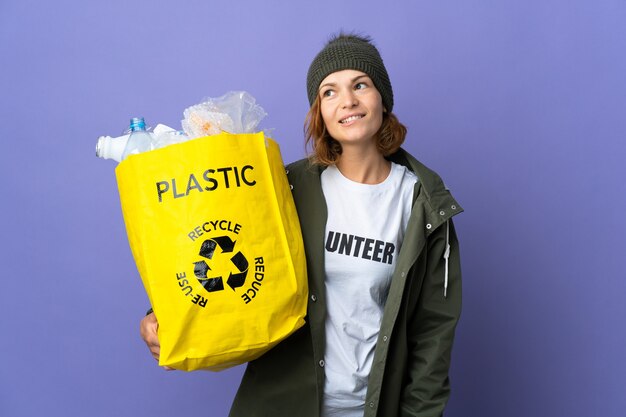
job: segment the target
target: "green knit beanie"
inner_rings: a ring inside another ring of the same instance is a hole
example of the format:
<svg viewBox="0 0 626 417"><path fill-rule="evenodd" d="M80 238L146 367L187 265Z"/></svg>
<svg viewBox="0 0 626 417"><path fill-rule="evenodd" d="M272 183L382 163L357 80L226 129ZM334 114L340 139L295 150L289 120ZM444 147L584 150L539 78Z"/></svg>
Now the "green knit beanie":
<svg viewBox="0 0 626 417"><path fill-rule="evenodd" d="M383 104L387 111L391 113L393 106L393 93L388 74L378 51L368 38L352 35L340 34L329 41L314 59L309 68L307 76L307 89L310 106L315 101L320 83L331 73L347 69L357 70L366 73L372 80L375 86L381 95Z"/></svg>

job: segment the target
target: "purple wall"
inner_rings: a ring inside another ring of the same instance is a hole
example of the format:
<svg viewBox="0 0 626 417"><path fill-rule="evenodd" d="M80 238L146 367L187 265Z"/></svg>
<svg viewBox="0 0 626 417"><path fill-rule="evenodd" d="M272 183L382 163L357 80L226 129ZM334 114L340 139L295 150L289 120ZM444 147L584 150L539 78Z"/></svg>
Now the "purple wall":
<svg viewBox="0 0 626 417"><path fill-rule="evenodd" d="M131 116L144 115L148 122L178 126L184 107L237 88L250 91L269 114L264 127L274 127L286 162L303 156L302 124L307 105L304 80L308 64L330 33L342 28L371 33L382 52L395 89L397 115L409 128L408 149L441 174L467 211L457 218L464 266L464 313L455 344L449 417L622 416L626 407L623 385L626 344L624 327L626 283L624 269L626 189L622 159L626 153L626 2L615 0L590 0L398 2L324 1L217 2L193 0L162 2L128 0L35 2L31 0L3 0L0 4L0 121L5 135L0 167L2 290L0 294L0 416L225 416L241 376L241 368L217 374L168 372L158 369L138 335L138 323L148 304L129 251L119 205L113 163L94 158L94 145L98 135L120 133Z"/></svg>

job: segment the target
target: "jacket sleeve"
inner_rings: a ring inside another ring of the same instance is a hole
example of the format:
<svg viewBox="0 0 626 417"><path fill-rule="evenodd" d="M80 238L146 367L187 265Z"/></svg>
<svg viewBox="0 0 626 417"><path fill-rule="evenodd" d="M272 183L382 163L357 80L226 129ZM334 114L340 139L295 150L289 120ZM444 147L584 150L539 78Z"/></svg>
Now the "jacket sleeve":
<svg viewBox="0 0 626 417"><path fill-rule="evenodd" d="M455 330L461 311L461 277L458 240L451 220L447 221L430 235L427 242L426 263L417 304L408 324L408 364L407 377L401 396L400 417L441 417L450 393L448 372L450 367L451 353ZM447 262L444 256L448 244L450 245L449 258ZM447 270L447 288L444 295L444 287Z"/></svg>

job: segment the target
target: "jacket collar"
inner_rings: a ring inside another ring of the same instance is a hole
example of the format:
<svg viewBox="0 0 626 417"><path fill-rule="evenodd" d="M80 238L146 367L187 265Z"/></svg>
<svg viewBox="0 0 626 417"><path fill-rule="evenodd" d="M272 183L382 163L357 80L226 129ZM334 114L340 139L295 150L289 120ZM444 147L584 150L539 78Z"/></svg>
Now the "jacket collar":
<svg viewBox="0 0 626 417"><path fill-rule="evenodd" d="M425 211L426 219L426 234L428 235L453 216L463 211L462 207L458 203L453 197L438 174L423 164L401 147L397 152L387 157L387 159L397 164L403 165L416 174L419 180L416 184L414 194L414 202L419 198L425 199L426 203ZM309 165L307 169L316 174L309 179L308 189L313 193L319 193L322 197L319 206L309 207L307 211L316 212L323 215L319 220L323 222L317 226L325 225L326 217L326 208L321 187L320 176L326 167L317 165Z"/></svg>

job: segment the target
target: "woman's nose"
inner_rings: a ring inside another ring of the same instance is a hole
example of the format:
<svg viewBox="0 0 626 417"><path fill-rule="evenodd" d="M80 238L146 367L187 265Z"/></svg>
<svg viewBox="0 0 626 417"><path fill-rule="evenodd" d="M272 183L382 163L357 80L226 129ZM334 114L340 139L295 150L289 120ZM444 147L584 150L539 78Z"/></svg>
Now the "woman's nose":
<svg viewBox="0 0 626 417"><path fill-rule="evenodd" d="M342 94L342 107L347 108L355 106L359 103L358 102L356 95L351 91L347 91Z"/></svg>

